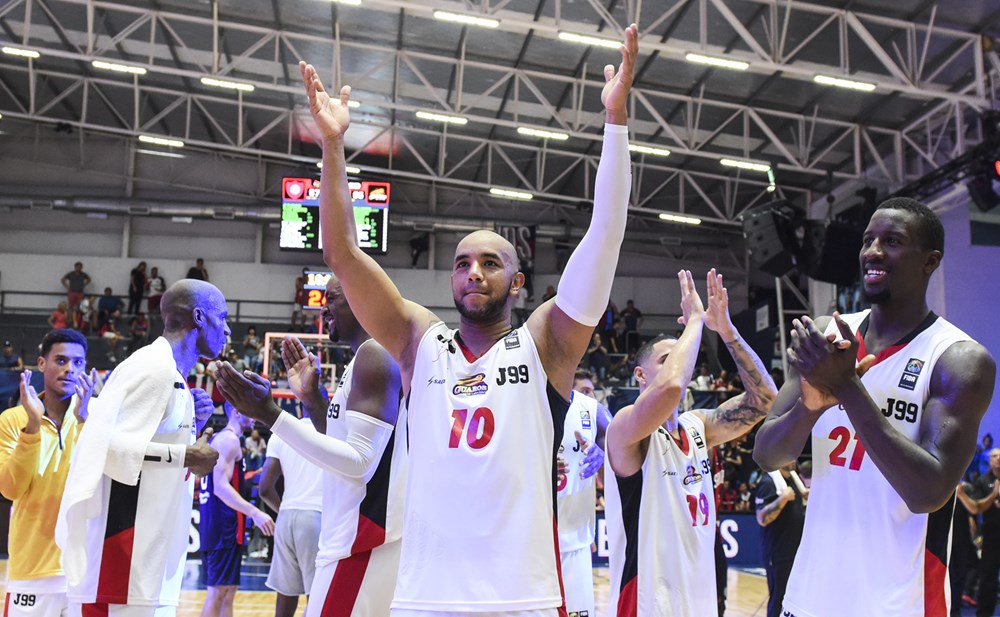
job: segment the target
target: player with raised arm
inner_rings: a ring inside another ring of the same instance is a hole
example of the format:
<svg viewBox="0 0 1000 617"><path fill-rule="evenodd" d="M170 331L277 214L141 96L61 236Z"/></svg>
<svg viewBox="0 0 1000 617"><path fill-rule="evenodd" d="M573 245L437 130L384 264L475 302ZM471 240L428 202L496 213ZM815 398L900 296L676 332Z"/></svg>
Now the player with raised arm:
<svg viewBox="0 0 1000 617"><path fill-rule="evenodd" d="M564 269L557 297L541 305L520 329L511 328L511 309L525 282L513 245L491 231L476 231L463 238L456 249L451 280L453 297L461 318L458 330L451 330L426 308L404 299L377 263L359 249L345 169L344 136L349 124L350 87L344 86L336 98L328 95L312 65L300 64L313 115L324 143L320 212L325 261L335 272L360 324L398 361L408 402L410 465L400 571L393 604L394 616L517 611L527 617L565 612L559 575L555 494L555 454L561 439L575 369L606 306L624 233L630 185L626 105L637 53L637 27L626 28L620 68L604 67L606 83L601 96L607 114L591 226Z"/></svg>
<svg viewBox="0 0 1000 617"><path fill-rule="evenodd" d="M638 353L635 374L641 392L635 403L617 412L607 432L606 513L610 545L611 593L609 605L618 617L646 616L699 617L718 614L715 572L716 511L709 452L715 446L743 436L765 416L776 395L776 388L760 359L744 341L729 318L728 295L721 276L712 270L707 274L708 308L704 309L689 271L679 271L683 332L679 340L662 336L645 343ZM746 391L711 410L693 410L679 415L678 409L694 371L703 325L719 334L733 358Z"/></svg>
<svg viewBox="0 0 1000 617"><path fill-rule="evenodd" d="M307 617L328 617L346 615L357 617L385 617L388 613L398 570L406 472L406 430L405 411L400 404L401 383L398 368L388 353L361 328L345 298L336 276L327 282L323 319L328 332L350 345L355 355L344 371L332 400L324 406L327 394L320 382L320 362L296 339L288 338L283 342L282 356L288 371L290 388L307 409L316 431L283 411L273 402L268 381L248 371L241 374L226 362L219 365L217 384L226 398L252 417L264 423L289 446L323 470L323 510L315 572L306 611ZM295 533L293 529L281 528L278 533Z"/></svg>
<svg viewBox="0 0 1000 617"><path fill-rule="evenodd" d="M864 295L873 308L854 314L828 318L795 320L788 360L799 378L787 380L770 415L758 433L753 458L768 471L796 459L811 435L814 469L806 523L785 596L785 613L798 617L856 614L872 616L947 615L950 602L947 570L955 489L974 452L979 424L992 396L996 372L995 361L979 343L927 308L927 284L944 256L944 229L936 213L911 198L892 198L879 205L865 230L860 255Z"/></svg>

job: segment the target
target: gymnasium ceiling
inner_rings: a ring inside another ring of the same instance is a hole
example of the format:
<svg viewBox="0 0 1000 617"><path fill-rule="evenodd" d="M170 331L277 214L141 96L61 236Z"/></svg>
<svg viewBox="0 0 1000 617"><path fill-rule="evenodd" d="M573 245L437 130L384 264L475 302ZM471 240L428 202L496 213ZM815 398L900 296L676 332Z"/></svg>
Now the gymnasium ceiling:
<svg viewBox="0 0 1000 617"><path fill-rule="evenodd" d="M995 105L1000 88L1000 63L992 46L1000 34L1000 7L995 0L800 1L796 0L424 0L361 0L360 7L323 0L252 0L194 1L0 0L0 44L39 52L37 60L0 53L0 194L11 198L83 195L136 200L168 200L272 210L276 216L281 176L315 174L319 154L296 67L299 58L315 63L327 83L350 83L360 106L352 111L348 161L365 176L394 179L394 210L419 229L455 222L517 221L584 226L600 147L602 66L619 60L618 50L563 40L576 35L616 41L630 20L640 23L640 51L630 121L632 143L648 148L634 154L632 206L640 232L696 243L739 228L734 219L747 207L781 195L805 206L834 191L844 195L867 184L889 191L917 178L979 140L978 112ZM435 19L436 10L499 20L498 28L483 28ZM872 92L857 92L814 82L817 74L875 84ZM746 62L748 69L737 71L688 62L689 53ZM776 190L770 193L767 173L722 166L722 158L771 165ZM694 215L706 222L698 229L661 222L658 213ZM222 89L201 83L204 76L254 86L251 92ZM491 186L533 194L533 201L521 202L489 195ZM146 69L142 76L94 68L94 60ZM140 143L140 134L183 140L183 149ZM461 117L466 124L446 124L417 117L418 110ZM519 126L563 133L566 139L525 137ZM58 172L61 182L40 187L31 170Z"/></svg>

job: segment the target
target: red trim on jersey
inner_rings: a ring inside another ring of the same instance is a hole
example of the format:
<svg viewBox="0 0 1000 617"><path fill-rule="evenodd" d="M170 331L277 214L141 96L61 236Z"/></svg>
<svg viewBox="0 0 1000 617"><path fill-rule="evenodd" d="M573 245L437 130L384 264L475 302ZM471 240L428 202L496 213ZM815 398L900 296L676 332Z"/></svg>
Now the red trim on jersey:
<svg viewBox="0 0 1000 617"><path fill-rule="evenodd" d="M10 600L10 593L6 593L5 595L5 599L3 617L8 617L9 606Z"/></svg>
<svg viewBox="0 0 1000 617"><path fill-rule="evenodd" d="M96 597L101 602L116 604L127 604L131 564L132 563L135 528L133 526L105 539L103 549L100 567Z"/></svg>
<svg viewBox="0 0 1000 617"><path fill-rule="evenodd" d="M467 362L471 364L476 362L479 358L470 350L464 344L459 336L455 336L455 340L458 346L461 351Z"/></svg>
<svg viewBox="0 0 1000 617"><path fill-rule="evenodd" d="M887 359L904 348L906 343L896 344L886 348L876 355L875 365ZM863 336L858 330L855 335L859 342L859 345L857 353L857 361L860 361L868 355Z"/></svg>
<svg viewBox="0 0 1000 617"><path fill-rule="evenodd" d="M949 612L945 592L945 587L948 573L947 566L932 552L925 550L924 557L924 617L948 617Z"/></svg>
<svg viewBox="0 0 1000 617"><path fill-rule="evenodd" d="M386 530L378 524L367 517L363 515L359 514L358 528L354 542L351 549L351 554L362 553L370 550L385 543Z"/></svg>
<svg viewBox="0 0 1000 617"><path fill-rule="evenodd" d="M557 517L553 516L553 529L554 551L556 563L556 569L559 586L560 597L562 601L561 605L558 609L558 617L568 617L568 612L565 599L565 592L562 574L561 557L558 535L558 524Z"/></svg>
<svg viewBox="0 0 1000 617"><path fill-rule="evenodd" d="M235 541L238 546L243 546L245 539L245 514L234 510L236 515L236 527L235 532L236 536ZM233 471L230 480L230 484L237 494L240 494L240 477L241 471L237 465L234 465Z"/></svg>
<svg viewBox="0 0 1000 617"><path fill-rule="evenodd" d="M616 616L619 617L637 617L637 584L638 576L634 577L623 587L619 597Z"/></svg>
<svg viewBox="0 0 1000 617"><path fill-rule="evenodd" d="M678 424L678 430L681 438L676 440L668 430L667 433L670 438L681 450L685 456L690 456L690 443L686 431L682 425Z"/></svg>
<svg viewBox="0 0 1000 617"><path fill-rule="evenodd" d="M81 613L82 617L109 617L109 603L92 603L90 604L83 604L81 607Z"/></svg>
<svg viewBox="0 0 1000 617"><path fill-rule="evenodd" d="M337 562L334 574L329 587L319 617L351 617L371 556L371 550L360 553L354 554Z"/></svg>

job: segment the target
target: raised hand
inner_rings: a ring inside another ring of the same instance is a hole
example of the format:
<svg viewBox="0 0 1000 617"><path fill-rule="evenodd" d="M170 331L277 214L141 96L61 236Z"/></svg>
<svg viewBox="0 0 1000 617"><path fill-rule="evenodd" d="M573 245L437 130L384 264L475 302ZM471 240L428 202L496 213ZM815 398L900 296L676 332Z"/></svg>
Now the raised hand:
<svg viewBox="0 0 1000 617"><path fill-rule="evenodd" d="M635 63L638 53L638 29L636 24L631 24L625 31L625 42L620 48L622 56L621 63L616 73L614 66L610 64L604 67L605 86L602 91L601 98L606 110L607 121L612 124L625 124L627 116L626 106L629 92L631 88L634 76Z"/></svg>
<svg viewBox="0 0 1000 617"><path fill-rule="evenodd" d="M32 371L28 370L24 370L21 377L20 384L20 401L28 416L28 422L25 428L23 429L25 433L32 434L37 433L40 429L42 419L45 413L44 405L33 386L29 385Z"/></svg>
<svg viewBox="0 0 1000 617"><path fill-rule="evenodd" d="M706 281L707 285L708 305L705 311L704 325L711 330L716 332L727 342L735 338L737 334L736 329L731 320L729 309L728 291L723 284L723 277L713 268L708 272Z"/></svg>
<svg viewBox="0 0 1000 617"><path fill-rule="evenodd" d="M584 454L584 459L581 463L580 478L587 479L594 475L604 465L605 453L596 443L591 443L582 435L580 431L575 431L575 437Z"/></svg>
<svg viewBox="0 0 1000 617"><path fill-rule="evenodd" d="M314 397L323 395L319 390L321 371L319 358L315 355L308 352L300 340L294 337L286 337L282 342L281 355L287 371L289 387L298 400L309 400Z"/></svg>
<svg viewBox="0 0 1000 617"><path fill-rule="evenodd" d="M212 472L217 461L219 454L212 446L207 443L214 430L208 427L194 445L187 446L185 451L184 466L197 476L203 476Z"/></svg>
<svg viewBox="0 0 1000 617"><path fill-rule="evenodd" d="M214 412L215 406L209 394L204 389L198 388L192 388L191 393L194 400L194 410L196 421L199 426L204 424Z"/></svg>
<svg viewBox="0 0 1000 617"><path fill-rule="evenodd" d="M246 416L271 426L282 411L274 403L271 393L271 385L266 379L248 370L240 373L228 362L217 362L216 385L220 390L227 401Z"/></svg>
<svg viewBox="0 0 1000 617"><path fill-rule="evenodd" d="M678 272L678 278L681 290L681 306L682 314L678 319L678 323L686 325L690 319L703 317L705 310L701 299L695 287L691 272L687 270L682 270Z"/></svg>
<svg viewBox="0 0 1000 617"><path fill-rule="evenodd" d="M351 86L345 86L341 89L338 97L331 97L326 91L314 67L300 60L299 67L309 100L310 111L324 140L340 140L348 129L350 122L348 106L351 90Z"/></svg>
<svg viewBox="0 0 1000 617"><path fill-rule="evenodd" d="M75 388L76 398L76 402L73 412L76 417L78 422L85 422L89 414L89 403L96 385L98 377L96 369L92 368L89 374L84 372L80 374Z"/></svg>

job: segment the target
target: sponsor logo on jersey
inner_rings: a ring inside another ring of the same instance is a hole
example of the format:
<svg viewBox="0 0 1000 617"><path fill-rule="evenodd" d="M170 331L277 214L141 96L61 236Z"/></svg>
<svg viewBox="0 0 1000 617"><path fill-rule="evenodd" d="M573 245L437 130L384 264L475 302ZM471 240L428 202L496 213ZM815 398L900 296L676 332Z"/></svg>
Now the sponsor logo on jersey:
<svg viewBox="0 0 1000 617"><path fill-rule="evenodd" d="M705 443L703 438L698 430L691 428L689 432L691 436L693 441L698 448L705 449Z"/></svg>
<svg viewBox="0 0 1000 617"><path fill-rule="evenodd" d="M701 482L703 478L702 474L696 472L694 465L687 465L687 472L683 480L683 485L689 485L695 483Z"/></svg>
<svg viewBox="0 0 1000 617"><path fill-rule="evenodd" d="M505 348L507 350L511 350L520 348L520 344L518 334L516 330L506 336L504 340Z"/></svg>
<svg viewBox="0 0 1000 617"><path fill-rule="evenodd" d="M485 379L485 373L478 373L469 377L458 380L453 389L453 394L457 396L459 395L466 396L485 394L488 390L489 386Z"/></svg>
<svg viewBox="0 0 1000 617"><path fill-rule="evenodd" d="M592 427L591 421L591 417L589 411L585 409L580 411L581 423L582 427L588 429Z"/></svg>
<svg viewBox="0 0 1000 617"><path fill-rule="evenodd" d="M427 386L429 387L432 385L440 385L444 384L446 380L444 378L430 377L427 382Z"/></svg>
<svg viewBox="0 0 1000 617"><path fill-rule="evenodd" d="M906 389L911 391L915 390L916 384L925 362L919 359L911 358L907 363L898 385L899 388Z"/></svg>

